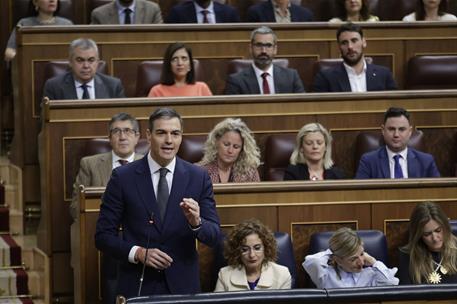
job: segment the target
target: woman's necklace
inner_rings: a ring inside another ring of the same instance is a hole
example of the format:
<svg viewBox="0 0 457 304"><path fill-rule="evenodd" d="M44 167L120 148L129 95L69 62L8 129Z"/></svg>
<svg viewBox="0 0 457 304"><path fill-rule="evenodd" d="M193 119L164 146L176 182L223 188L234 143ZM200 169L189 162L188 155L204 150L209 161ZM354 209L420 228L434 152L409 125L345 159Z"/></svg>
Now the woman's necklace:
<svg viewBox="0 0 457 304"><path fill-rule="evenodd" d="M438 263L433 260L433 262L436 266L436 267L433 272L430 273L428 277L428 281L433 284L437 284L441 283L442 277L440 273L438 273L438 269L439 269L441 273L445 275L448 271L447 270L444 266L441 265L443 260L443 258L442 257L439 263Z"/></svg>

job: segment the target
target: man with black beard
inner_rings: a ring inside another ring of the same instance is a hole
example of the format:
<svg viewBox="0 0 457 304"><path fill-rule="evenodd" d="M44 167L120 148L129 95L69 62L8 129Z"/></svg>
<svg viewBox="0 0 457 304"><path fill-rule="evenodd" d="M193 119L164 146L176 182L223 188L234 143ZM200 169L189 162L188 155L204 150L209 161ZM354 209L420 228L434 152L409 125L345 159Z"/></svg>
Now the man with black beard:
<svg viewBox="0 0 457 304"><path fill-rule="evenodd" d="M273 59L277 53L277 36L270 28L263 26L252 31L251 35L250 50L253 61L251 66L229 76L226 83L225 94L229 95L242 94L267 94L290 93L301 93L305 92L303 84L296 70L282 67L273 63Z"/></svg>
<svg viewBox="0 0 457 304"><path fill-rule="evenodd" d="M361 92L372 91L395 90L397 86L390 71L385 67L367 63L364 56L363 51L366 48L367 44L361 27L352 23L348 23L341 26L337 32L337 41L343 62L334 68L322 69L317 73L314 79L313 92Z"/></svg>

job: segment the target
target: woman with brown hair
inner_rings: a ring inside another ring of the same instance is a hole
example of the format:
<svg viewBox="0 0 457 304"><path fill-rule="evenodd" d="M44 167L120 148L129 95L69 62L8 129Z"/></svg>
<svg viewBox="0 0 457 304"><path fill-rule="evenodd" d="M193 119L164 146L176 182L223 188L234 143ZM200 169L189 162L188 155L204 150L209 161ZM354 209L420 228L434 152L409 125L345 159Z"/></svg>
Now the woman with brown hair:
<svg viewBox="0 0 457 304"><path fill-rule="evenodd" d="M370 14L368 5L367 0L336 0L336 17L329 20L329 22L333 23L340 22L358 22L362 21L367 22L374 22L379 21L378 17Z"/></svg>

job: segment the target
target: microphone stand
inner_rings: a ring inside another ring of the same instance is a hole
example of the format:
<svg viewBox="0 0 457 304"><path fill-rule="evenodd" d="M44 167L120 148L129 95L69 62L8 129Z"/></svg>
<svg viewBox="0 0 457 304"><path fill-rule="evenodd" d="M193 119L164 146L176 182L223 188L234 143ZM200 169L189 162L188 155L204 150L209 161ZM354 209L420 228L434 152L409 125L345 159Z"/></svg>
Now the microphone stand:
<svg viewBox="0 0 457 304"><path fill-rule="evenodd" d="M150 227L148 230L147 239L146 249L145 256L143 261L143 265L141 275L139 281L139 287L137 296L140 297L143 283L145 270L146 266L146 262L149 248L150 238L150 229L151 231ZM153 223L154 225L153 216L154 214L152 213L149 221L148 224L152 226Z"/></svg>

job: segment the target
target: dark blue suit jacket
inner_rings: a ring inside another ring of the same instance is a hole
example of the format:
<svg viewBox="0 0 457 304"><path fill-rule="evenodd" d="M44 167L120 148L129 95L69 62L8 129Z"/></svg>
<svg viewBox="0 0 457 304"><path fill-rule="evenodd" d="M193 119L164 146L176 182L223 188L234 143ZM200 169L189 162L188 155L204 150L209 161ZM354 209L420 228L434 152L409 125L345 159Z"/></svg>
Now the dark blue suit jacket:
<svg viewBox="0 0 457 304"><path fill-rule="evenodd" d="M390 173L389 162L386 147L384 146L376 150L366 153L362 155L355 178L358 179L383 178L391 178ZM432 155L418 151L412 148L408 147L407 161L408 173L408 178L417 178L440 177L440 174L434 160Z"/></svg>
<svg viewBox="0 0 457 304"><path fill-rule="evenodd" d="M173 6L168 15L165 22L168 23L197 23L197 19L195 7L193 1L188 1L183 3ZM215 16L216 14L216 23L231 23L240 22L240 18L238 13L235 8L228 5L224 5L217 2L213 1Z"/></svg>
<svg viewBox="0 0 457 304"><path fill-rule="evenodd" d="M251 66L237 73L229 75L226 83L225 92L226 95L249 94L260 94L260 88L253 67ZM296 70L295 69L285 68L274 64L273 70L273 74L275 90L275 93L301 93L305 92L303 84Z"/></svg>
<svg viewBox="0 0 457 304"><path fill-rule="evenodd" d="M342 62L337 67L319 71L314 78L313 89L314 92L351 92L351 88L347 72ZM397 86L389 69L382 66L371 64L367 64L366 77L367 91L397 90Z"/></svg>
<svg viewBox="0 0 457 304"><path fill-rule="evenodd" d="M253 5L248 9L247 16L247 22L276 22L273 6L271 0ZM307 22L313 20L313 13L308 9L299 5L291 4L289 9L291 17L291 22Z"/></svg>
<svg viewBox="0 0 457 304"><path fill-rule="evenodd" d="M216 245L220 236L219 220L216 210L211 181L206 171L177 157L172 186L164 220L161 222L152 183L151 175L146 154L144 158L114 170L103 196L96 228L95 241L97 248L106 254L110 254L121 261L117 293L129 297L136 296L137 294L142 267L142 263L135 264L128 262L128 254L134 245L141 246L146 248L149 235L149 248L158 248L172 257L173 263L169 268L161 272L146 266L142 295L155 294L154 280L166 280L171 293L195 293L200 291L198 256L196 249L196 239L210 246ZM202 222L201 228L196 231L192 230L179 205L183 198L192 198L199 203ZM117 236L119 227L123 228L122 237ZM154 224L148 224L152 214Z"/></svg>

